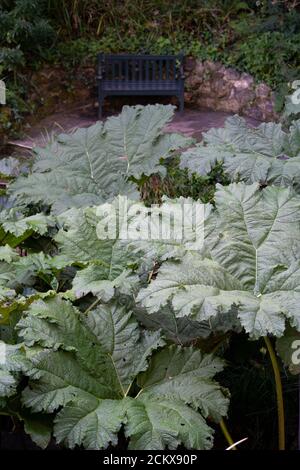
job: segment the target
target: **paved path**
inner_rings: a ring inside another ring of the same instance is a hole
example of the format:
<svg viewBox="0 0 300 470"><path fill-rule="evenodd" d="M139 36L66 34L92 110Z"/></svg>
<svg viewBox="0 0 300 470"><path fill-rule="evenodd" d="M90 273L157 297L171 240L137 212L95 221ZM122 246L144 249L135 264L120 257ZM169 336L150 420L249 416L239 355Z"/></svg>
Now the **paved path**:
<svg viewBox="0 0 300 470"><path fill-rule="evenodd" d="M36 125L30 128L22 139L12 140L8 143L15 149L21 147L30 149L36 146L43 146L52 134L56 134L70 132L74 131L77 127L86 127L95 123L97 119L94 110L92 110L90 105L73 108L66 112L53 114L43 119ZM178 132L201 140L201 134L213 127L222 127L225 120L231 114L223 112L217 112L206 110L196 110L186 109L181 115L176 111L173 121L166 126L166 131ZM247 120L251 125L258 125L259 121L248 117Z"/></svg>

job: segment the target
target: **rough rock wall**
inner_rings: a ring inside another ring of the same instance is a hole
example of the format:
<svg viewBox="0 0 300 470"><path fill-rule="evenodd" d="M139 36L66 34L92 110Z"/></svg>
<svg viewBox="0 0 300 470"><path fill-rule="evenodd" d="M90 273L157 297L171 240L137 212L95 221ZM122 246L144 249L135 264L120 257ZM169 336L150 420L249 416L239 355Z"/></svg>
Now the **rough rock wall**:
<svg viewBox="0 0 300 470"><path fill-rule="evenodd" d="M29 95L29 100L36 104L37 112L40 118L60 110L73 103L83 103L90 104L94 103L96 95L95 78L96 73L94 66L79 67L75 70L64 69L62 66L47 66L40 70L34 72L30 78L31 89Z"/></svg>
<svg viewBox="0 0 300 470"><path fill-rule="evenodd" d="M194 59L187 58L185 64L185 102L187 106L236 113L249 116L264 121L273 121L278 119L274 109L274 96L272 90L265 84L255 84L253 77L248 74L239 72L234 69L225 67L220 63L208 61L201 62ZM74 102L79 102L89 104L96 104L96 91L95 70L93 65L82 67L73 72L65 70L61 67L46 67L42 70L35 72L31 78L32 88L29 99L36 103L39 115L46 115L61 107Z"/></svg>
<svg viewBox="0 0 300 470"><path fill-rule="evenodd" d="M274 94L269 86L263 83L256 84L252 76L246 73L242 73L232 68L227 68L220 63L208 61L201 62L194 59L187 58L185 65L185 73L186 77L185 86L185 104L194 106L216 110L236 113L248 116L264 121L273 121L279 119L275 111Z"/></svg>

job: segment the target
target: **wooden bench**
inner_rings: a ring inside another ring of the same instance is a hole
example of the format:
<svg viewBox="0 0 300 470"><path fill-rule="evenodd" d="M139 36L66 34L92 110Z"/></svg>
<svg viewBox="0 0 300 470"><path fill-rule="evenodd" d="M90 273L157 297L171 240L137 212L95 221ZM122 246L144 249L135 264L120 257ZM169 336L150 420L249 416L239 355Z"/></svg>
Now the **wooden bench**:
<svg viewBox="0 0 300 470"><path fill-rule="evenodd" d="M98 115L100 120L102 116L102 108L105 97L115 95L162 95L177 96L179 100L179 108L181 113L184 108L184 92L183 55L132 55L114 54L112 55L100 53L98 56L97 77L99 106Z"/></svg>

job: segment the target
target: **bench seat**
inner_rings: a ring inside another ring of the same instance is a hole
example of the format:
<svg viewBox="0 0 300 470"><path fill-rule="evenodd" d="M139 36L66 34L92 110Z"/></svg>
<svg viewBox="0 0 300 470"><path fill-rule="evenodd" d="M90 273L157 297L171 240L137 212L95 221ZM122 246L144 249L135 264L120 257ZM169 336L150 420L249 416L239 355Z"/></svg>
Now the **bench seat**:
<svg viewBox="0 0 300 470"><path fill-rule="evenodd" d="M184 105L184 86L183 63L183 55L175 55L161 56L159 55L105 54L100 53L98 57L97 77L99 109L98 114L100 120L102 116L102 108L105 97L115 95L164 95L177 96L180 104L180 111L183 111Z"/></svg>
<svg viewBox="0 0 300 470"><path fill-rule="evenodd" d="M172 91L177 90L177 84L170 80L168 81L166 80L163 82L152 80L154 81L138 81L104 80L101 88L105 91L116 91L121 90L125 91L146 90L153 91L168 90Z"/></svg>

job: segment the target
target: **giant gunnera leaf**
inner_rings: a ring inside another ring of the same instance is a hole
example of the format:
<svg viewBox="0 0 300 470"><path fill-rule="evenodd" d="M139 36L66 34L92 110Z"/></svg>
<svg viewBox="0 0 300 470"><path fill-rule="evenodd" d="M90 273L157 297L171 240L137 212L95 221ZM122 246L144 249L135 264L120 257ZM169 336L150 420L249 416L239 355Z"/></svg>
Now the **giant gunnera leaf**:
<svg viewBox="0 0 300 470"><path fill-rule="evenodd" d="M174 111L174 106L150 105L145 107L141 106L131 107L125 106L119 116L108 118L105 123L99 122L89 128L80 128L72 134L61 134L45 148L38 148L35 152L35 159L31 173L27 176L20 176L10 187L9 191L16 199L18 203L26 204L35 203L42 203L52 207L52 212L60 213L69 208L100 204L120 194L125 194L132 197L137 196L136 186L130 181L130 177L139 178L144 174L161 173L165 170L160 164L160 160L169 156L174 149L188 146L192 140L177 134L163 133L162 129L172 118Z"/></svg>
<svg viewBox="0 0 300 470"><path fill-rule="evenodd" d="M242 117L234 116L226 120L224 128L214 128L203 134L203 141L181 155L181 168L188 168L191 173L208 174L217 163L221 162L226 173L231 177L232 181L242 180L249 184L255 182L262 182L286 187L293 186L299 191L300 187L300 121L293 121L288 133L283 130L281 124L273 123L263 123L256 127L250 127Z"/></svg>
<svg viewBox="0 0 300 470"><path fill-rule="evenodd" d="M137 285L139 280L137 273L141 274L153 269L154 265L158 260L170 257L180 257L188 249L197 247L201 249L203 244L204 222L212 208L208 205L204 205L189 198L165 199L162 205L149 208L142 203L131 201L125 197L120 196L111 202L96 206L69 210L57 217L61 227L54 239L60 253L52 260L53 265L60 266L75 265L78 269L73 281L72 295L78 298L90 293L107 301L111 299L117 289L123 293L131 293L133 287Z"/></svg>
<svg viewBox="0 0 300 470"><path fill-rule="evenodd" d="M6 344L0 340L0 408L4 406L7 399L12 396L16 393L17 386L19 382L19 372L20 368L18 362L19 346L12 345Z"/></svg>
<svg viewBox="0 0 300 470"><path fill-rule="evenodd" d="M41 213L25 217L19 209L15 208L10 208L12 209L0 211L0 246L7 244L15 248L34 233L40 235L46 235L49 229L55 226L55 219L51 216L47 216Z"/></svg>
<svg viewBox="0 0 300 470"><path fill-rule="evenodd" d="M145 449L158 450L166 448L173 449L180 445L193 449L209 449L212 445L213 431L206 422L206 417L218 421L227 413L228 399L221 388L212 377L223 368L222 360L211 355L203 355L199 350L191 347L165 346L159 332L151 333L141 330L132 313L123 306L114 303L102 305L87 313L81 313L69 302L56 298L45 301L37 301L30 306L28 313L17 325L26 347L27 361L23 371L30 377L28 386L23 393L23 404L34 412L56 413L54 424L54 434L57 440L72 448L78 444L90 449L103 449L118 443L118 434L123 427L131 449Z"/></svg>
<svg viewBox="0 0 300 470"><path fill-rule="evenodd" d="M132 286L139 280L132 272L140 257L138 251L129 250L125 227L130 223L136 212L144 208L142 203L130 201L125 197L118 196L112 203L108 203L98 206L76 209L72 209L59 216L60 229L55 238L60 253L53 259L53 263L58 266L67 266L73 264L77 266L78 270L73 280L72 295L78 298L90 293L106 301L112 298L117 288L124 293L130 292Z"/></svg>
<svg viewBox="0 0 300 470"><path fill-rule="evenodd" d="M190 316L198 321L210 320L217 316L224 318L224 327L234 326L237 318L246 331L254 338L270 333L279 337L284 334L286 321L300 332L300 196L296 195L289 189L270 187L261 190L257 184L249 185L240 183L224 187L218 185L216 195L216 209L210 216L206 224L205 243L208 254L206 258L199 252L187 252L181 260L169 260L162 264L155 279L147 287L139 292L137 299L151 313L157 312L170 301L178 317Z"/></svg>

